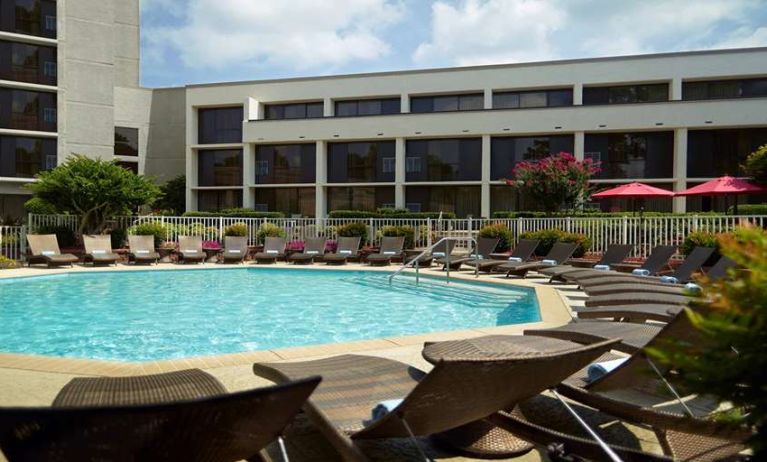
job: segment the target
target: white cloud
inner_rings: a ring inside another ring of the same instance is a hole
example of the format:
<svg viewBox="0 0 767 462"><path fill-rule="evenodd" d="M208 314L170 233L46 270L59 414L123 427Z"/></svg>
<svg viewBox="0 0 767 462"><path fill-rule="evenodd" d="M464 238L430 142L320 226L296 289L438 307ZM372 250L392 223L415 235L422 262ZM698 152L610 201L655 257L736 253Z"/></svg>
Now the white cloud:
<svg viewBox="0 0 767 462"><path fill-rule="evenodd" d="M382 35L387 28L400 21L404 14L404 7L396 0L375 0L192 0L183 8L185 12L181 24L151 25L144 33L149 59L156 59L159 53L177 53L184 65L190 68L224 68L228 66L246 64L303 69L341 65L354 60L374 60L387 55L392 50ZM144 7L168 9L168 0L144 0Z"/></svg>

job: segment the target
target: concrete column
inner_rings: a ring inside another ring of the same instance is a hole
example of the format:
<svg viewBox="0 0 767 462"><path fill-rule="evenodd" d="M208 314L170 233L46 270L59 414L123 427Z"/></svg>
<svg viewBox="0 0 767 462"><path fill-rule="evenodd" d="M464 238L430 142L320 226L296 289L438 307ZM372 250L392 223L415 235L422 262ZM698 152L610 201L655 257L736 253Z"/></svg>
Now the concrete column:
<svg viewBox="0 0 767 462"><path fill-rule="evenodd" d="M576 83L573 87L573 105L582 105L583 101L583 85L580 83Z"/></svg>
<svg viewBox="0 0 767 462"><path fill-rule="evenodd" d="M186 211L197 211L197 200L196 191L191 188L197 187L198 179L197 169L198 171L197 152L187 145L186 152L186 177L187 181L186 190Z"/></svg>
<svg viewBox="0 0 767 462"><path fill-rule="evenodd" d="M249 185L255 182L255 145L251 143L245 143L243 147L243 208L252 208L254 205L254 191Z"/></svg>
<svg viewBox="0 0 767 462"><path fill-rule="evenodd" d="M484 109L492 109L493 107L493 100L492 98L493 94L492 89L484 89Z"/></svg>
<svg viewBox="0 0 767 462"><path fill-rule="evenodd" d="M264 111L263 104L253 98L249 97L246 101L244 105L244 122L251 120L259 120L264 118Z"/></svg>
<svg viewBox="0 0 767 462"><path fill-rule="evenodd" d="M402 95L401 93L401 113L409 113L410 111L410 103L409 96L407 93L403 93Z"/></svg>
<svg viewBox="0 0 767 462"><path fill-rule="evenodd" d="M679 128L674 130L674 160L673 164L674 188L675 191L681 191L687 188L687 158L688 128ZM672 199L673 201L673 211L681 213L686 211L686 197L676 197Z"/></svg>
<svg viewBox="0 0 767 462"><path fill-rule="evenodd" d="M324 98L323 112L323 116L326 117L333 117L334 115L334 107L333 100L330 97Z"/></svg>
<svg viewBox="0 0 767 462"><path fill-rule="evenodd" d="M581 161L584 159L585 143L585 134L582 130L574 133L574 150L573 154L577 160Z"/></svg>
<svg viewBox="0 0 767 462"><path fill-rule="evenodd" d="M486 218L490 217L491 204L490 203L491 159L491 137L488 135L482 135L481 160L481 216Z"/></svg>
<svg viewBox="0 0 767 462"><path fill-rule="evenodd" d="M319 218L323 218L327 216L327 200L326 195L327 173L327 143L324 141L316 141L315 194L315 217Z"/></svg>
<svg viewBox="0 0 767 462"><path fill-rule="evenodd" d="M670 100L675 101L682 100L682 79L678 77L671 79L670 86Z"/></svg>
<svg viewBox="0 0 767 462"><path fill-rule="evenodd" d="M406 178L406 143L404 138L395 138L395 208L404 208L406 205L405 186Z"/></svg>

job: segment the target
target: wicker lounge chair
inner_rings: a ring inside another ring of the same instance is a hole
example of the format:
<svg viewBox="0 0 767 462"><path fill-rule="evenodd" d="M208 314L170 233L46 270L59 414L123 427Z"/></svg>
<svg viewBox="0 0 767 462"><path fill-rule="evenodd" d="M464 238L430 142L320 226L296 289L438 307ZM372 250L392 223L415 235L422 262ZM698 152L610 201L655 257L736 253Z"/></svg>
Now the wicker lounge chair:
<svg viewBox="0 0 767 462"><path fill-rule="evenodd" d="M178 236L178 261L184 263L193 262L200 263L205 262L206 256L202 249L202 236Z"/></svg>
<svg viewBox="0 0 767 462"><path fill-rule="evenodd" d="M367 256L367 262L372 266L385 266L390 264L393 257L401 257L403 253L403 249L405 238L404 236L383 236L379 252L379 253L372 254Z"/></svg>
<svg viewBox="0 0 767 462"><path fill-rule="evenodd" d="M655 275L667 268L669 261L677 251L676 246L661 245L654 248L643 264L639 265L629 265L625 264L617 265L613 265L613 267L633 268L634 269L647 270L650 275ZM590 278L602 278L610 276L631 274L617 271L603 271L592 269L584 269L582 270L570 272L562 276L565 280L579 284Z"/></svg>
<svg viewBox="0 0 767 462"><path fill-rule="evenodd" d="M130 261L132 260L135 264L146 263L157 263L161 257L155 249L154 242L154 236L150 235L128 235L129 245L129 252L128 256Z"/></svg>
<svg viewBox="0 0 767 462"><path fill-rule="evenodd" d="M431 267L435 259L446 259L448 255L452 256L456 241L450 240L439 242L432 250L430 253L421 257L416 264L420 268L426 268ZM409 263L413 260L418 257L417 255L412 258L408 259L406 263Z"/></svg>
<svg viewBox="0 0 767 462"><path fill-rule="evenodd" d="M350 259L356 260L359 259L359 248L361 241L361 237L339 237L337 240L337 247L335 252L326 254L322 257L324 262L329 265L344 265Z"/></svg>
<svg viewBox="0 0 767 462"><path fill-rule="evenodd" d="M223 263L242 263L248 254L248 238L245 236L224 236L224 248L222 251L221 256Z"/></svg>
<svg viewBox="0 0 767 462"><path fill-rule="evenodd" d="M459 271L463 263L470 261L479 259L486 260L490 260L490 254L494 252L501 239L495 238L486 238L480 237L477 241L476 249L472 249L468 256L454 259L450 258L450 271ZM438 264L443 265L444 270L447 262L445 258L439 258L435 260Z"/></svg>
<svg viewBox="0 0 767 462"><path fill-rule="evenodd" d="M550 250L543 260L534 262L506 262L496 267L494 271L502 272L506 272L506 278L512 275L524 278L529 271L545 268L562 264L570 258L577 248L578 243L562 242L556 242Z"/></svg>
<svg viewBox="0 0 767 462"><path fill-rule="evenodd" d="M544 268L538 271L540 273L550 277L550 282L557 281L565 281L563 275L569 272L578 270L583 268L578 268L571 265L587 263L592 267L599 266L607 266L622 262L630 254L633 249L633 245L615 244L610 244L598 262L592 262L582 259L570 259L568 265L560 265L549 268Z"/></svg>
<svg viewBox="0 0 767 462"><path fill-rule="evenodd" d="M71 254L62 254L60 251L57 238L55 234L42 235L28 234L27 239L30 249L31 255L28 259L28 265L39 263L46 263L48 267L68 265L71 266L80 259Z"/></svg>
<svg viewBox="0 0 767 462"><path fill-rule="evenodd" d="M662 328L663 324L617 322L602 320L575 320L567 324L556 328L536 329L528 329L524 330L524 335L533 335L572 341L577 343L588 344L609 339L620 339L620 343L612 347L616 350L631 354L644 347Z"/></svg>
<svg viewBox="0 0 767 462"><path fill-rule="evenodd" d="M263 251L256 253L254 257L258 265L259 264L273 264L279 259L284 259L285 257L286 242L285 238L279 237L266 237Z"/></svg>
<svg viewBox="0 0 767 462"><path fill-rule="evenodd" d="M520 239L513 251L506 260L480 259L470 260L463 263L467 266L476 268L478 267L479 271L488 272L501 265L508 262L528 262L532 257L536 249L540 242L539 240L524 239Z"/></svg>
<svg viewBox="0 0 767 462"><path fill-rule="evenodd" d="M113 252L111 244L111 235L83 235L83 241L85 249L83 262L91 262L94 266L98 264L116 264L120 257L120 256Z"/></svg>
<svg viewBox="0 0 767 462"><path fill-rule="evenodd" d="M623 305L603 307L596 307L578 311L577 314L579 319L597 319L608 318L615 321L638 322L644 322L648 320L662 322L670 322L684 309L684 305L652 304L637 304L633 305Z"/></svg>
<svg viewBox="0 0 767 462"><path fill-rule="evenodd" d="M151 376L111 378L84 378L72 380L56 397L52 407L0 408L0 448L9 460L130 460L153 461L181 460L198 461L231 461L258 457L258 452L279 436L320 381L319 376L281 385L228 394L222 384L210 375L199 370L187 370Z"/></svg>
<svg viewBox="0 0 767 462"><path fill-rule="evenodd" d="M305 241L303 252L293 254L287 259L295 264L312 264L315 258L322 258L325 252L326 238L322 237L316 237L312 238L307 238Z"/></svg>
<svg viewBox="0 0 767 462"><path fill-rule="evenodd" d="M393 438L434 434L457 428L483 418L502 409L507 408L556 384L610 349L615 341L611 340L585 348L570 346L566 349L546 355L518 353L511 355L500 355L484 361L467 360L444 361L437 364L428 374L401 362L377 357L346 355L306 362L264 363L253 365L255 374L279 383L321 373L323 381L304 408L306 414L346 460L366 460L364 453L354 444L354 440L373 438ZM382 401L404 399L381 418L371 422L371 411Z"/></svg>
<svg viewBox="0 0 767 462"><path fill-rule="evenodd" d="M636 304L648 303L655 304L680 305L685 305L689 302L689 297L683 293L663 293L647 291L626 291L613 294L591 296L585 300L585 307L599 307Z"/></svg>

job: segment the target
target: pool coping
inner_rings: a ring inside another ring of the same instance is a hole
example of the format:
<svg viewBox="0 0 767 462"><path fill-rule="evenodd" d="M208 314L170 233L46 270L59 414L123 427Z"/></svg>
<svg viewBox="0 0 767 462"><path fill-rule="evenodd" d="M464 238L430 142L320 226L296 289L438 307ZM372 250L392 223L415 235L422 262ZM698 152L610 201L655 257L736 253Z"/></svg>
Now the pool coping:
<svg viewBox="0 0 767 462"><path fill-rule="evenodd" d="M0 369L17 369L31 371L79 375L108 376L124 376L159 373L191 368L207 369L250 364L265 361L281 361L370 350L377 350L422 344L427 341L440 341L492 335L508 335L521 334L525 329L561 325L571 320L571 311L563 296L556 286L544 286L537 282L524 279L507 279L501 275L482 275L478 280L471 272L451 272L451 279L469 282L476 281L493 285L534 288L542 320L538 322L447 331L355 341L261 350L218 355L209 355L163 360L129 362L23 354L0 352ZM20 268L0 271L0 280L7 279L72 273L183 270L206 270L243 268L243 265L206 264L195 265L162 264L153 266L118 265L113 267L96 267L77 265L72 268ZM344 266L304 265L297 266L280 263L274 265L245 264L254 270L278 267L282 269L390 272L399 267L373 267L357 264L349 264ZM420 269L421 273L430 277L445 278L445 273L435 269Z"/></svg>

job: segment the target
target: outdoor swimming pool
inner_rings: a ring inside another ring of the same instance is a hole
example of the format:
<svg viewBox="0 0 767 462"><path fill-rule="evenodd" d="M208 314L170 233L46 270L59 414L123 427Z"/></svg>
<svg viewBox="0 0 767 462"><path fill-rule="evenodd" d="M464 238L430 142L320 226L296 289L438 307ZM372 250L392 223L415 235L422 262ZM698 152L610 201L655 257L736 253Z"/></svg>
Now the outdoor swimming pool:
<svg viewBox="0 0 767 462"><path fill-rule="evenodd" d="M262 268L162 270L75 273L0 280L0 351L18 353L129 361L155 360L348 341L540 321L537 300L532 289L500 287L496 285L452 281L448 287L442 280L423 278L417 289L411 277L398 277L389 287L386 272Z"/></svg>

